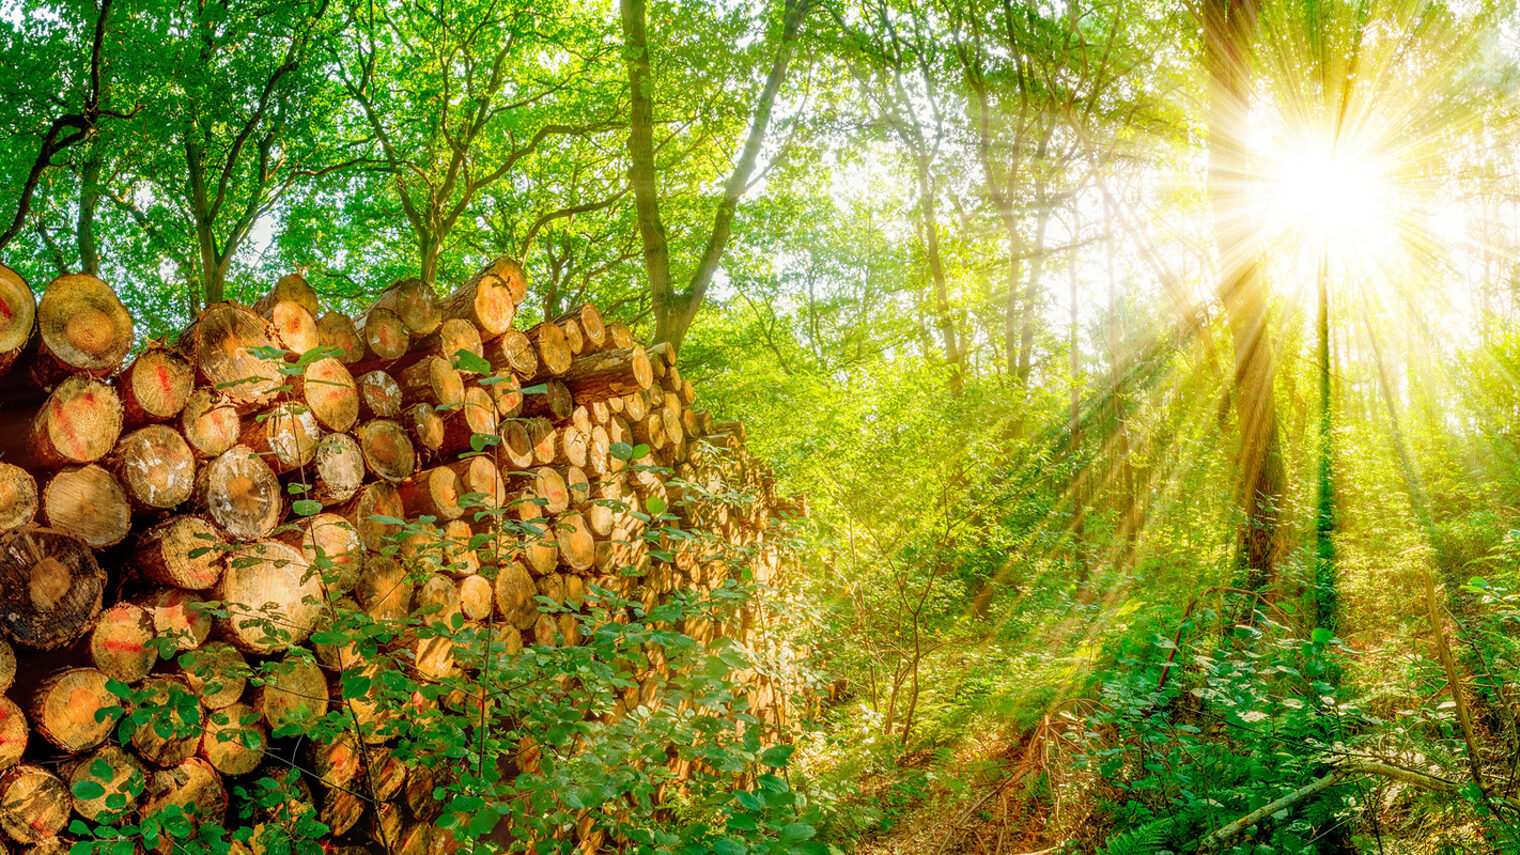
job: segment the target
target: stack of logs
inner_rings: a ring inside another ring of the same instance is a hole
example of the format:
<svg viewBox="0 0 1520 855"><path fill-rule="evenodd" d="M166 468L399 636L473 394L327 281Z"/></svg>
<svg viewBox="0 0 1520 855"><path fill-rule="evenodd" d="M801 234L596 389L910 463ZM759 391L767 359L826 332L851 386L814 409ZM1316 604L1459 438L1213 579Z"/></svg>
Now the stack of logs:
<svg viewBox="0 0 1520 855"><path fill-rule="evenodd" d="M591 582L651 607L678 589L719 586L733 570L695 539L649 548L638 510L667 505L684 526L746 549L757 580L775 579L781 556L768 534L771 519L800 509L779 500L767 469L744 451L743 425L711 423L665 345L642 349L626 327L585 306L522 331L513 327L527 284L521 266L501 258L442 298L418 279L395 282L357 319L322 309L304 279L287 275L250 308L229 302L209 306L174 340L148 341L133 358L134 320L110 287L90 275L61 275L37 298L18 274L0 266L0 631L0 770L0 833L30 851L62 851L70 818L142 817L177 804L204 820L224 821L231 783L298 766L311 771L288 786L311 804L337 841L395 852L447 851L452 837L436 828L435 769L400 762L391 752L389 718L365 697L343 697L339 674L368 665L350 649L310 642L337 600L382 621L422 614L445 625L491 626L507 649L578 642L574 611L541 609L538 596L578 609ZM460 498L473 493L541 531L482 552L468 546L484 525ZM352 710L355 732L334 741L291 748L279 730L340 704ZM414 632L401 638L421 679L443 681L459 675L451 643ZM144 722L116 740L120 715L185 692L198 699L199 716L177 707L172 728ZM446 554L424 565L422 546L385 549L401 520L435 519ZM655 656L640 664L623 706L656 705L666 666ZM681 628L698 639L751 638L757 618L747 614L727 627L693 620ZM770 723L783 713L781 691L752 673L750 707ZM735 490L759 497L746 505L712 498ZM644 459L624 461L619 444L649 449ZM673 469L679 491L643 466ZM308 572L320 554L327 573Z"/></svg>

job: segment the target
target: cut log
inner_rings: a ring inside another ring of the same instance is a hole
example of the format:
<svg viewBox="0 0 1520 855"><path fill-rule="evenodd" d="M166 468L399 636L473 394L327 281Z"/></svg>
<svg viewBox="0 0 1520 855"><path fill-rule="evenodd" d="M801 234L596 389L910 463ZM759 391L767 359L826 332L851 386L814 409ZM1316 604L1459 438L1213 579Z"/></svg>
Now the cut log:
<svg viewBox="0 0 1520 855"><path fill-rule="evenodd" d="M568 341L562 329L556 324L545 322L530 328L525 334L532 345L538 362L538 370L534 376L536 382L548 377L557 376L564 373L570 365L573 357Z"/></svg>
<svg viewBox="0 0 1520 855"><path fill-rule="evenodd" d="M268 734L262 716L246 703L233 703L220 709L208 711L205 729L198 752L219 774L234 777L244 775L255 770L263 760L268 743Z"/></svg>
<svg viewBox="0 0 1520 855"><path fill-rule="evenodd" d="M577 512L570 512L560 516L555 522L555 529L558 541L558 555L560 563L578 572L588 572L595 566L595 541L584 517Z"/></svg>
<svg viewBox="0 0 1520 855"><path fill-rule="evenodd" d="M345 432L354 426L359 414L359 399L356 381L342 362L332 358L315 360L307 365L301 374L292 379L292 398L306 406L319 425L330 431Z"/></svg>
<svg viewBox="0 0 1520 855"><path fill-rule="evenodd" d="M351 318L344 314L336 312L328 312L317 318L318 339L321 346L333 349L334 357L345 365L354 365L364 359L365 351L363 340Z"/></svg>
<svg viewBox="0 0 1520 855"><path fill-rule="evenodd" d="M334 513L322 513L301 520L297 527L280 535L280 540L300 550L304 559L321 575L324 589L329 596L339 596L352 590L360 577L365 559L365 548L358 531L349 521Z"/></svg>
<svg viewBox="0 0 1520 855"><path fill-rule="evenodd" d="M521 553L522 558L532 572L538 575L552 573L558 565L558 542L550 522L542 521L529 524L539 533L535 534L528 533L524 535Z"/></svg>
<svg viewBox="0 0 1520 855"><path fill-rule="evenodd" d="M212 641L180 655L177 661L180 676L200 700L202 706L209 710L219 710L234 705L242 696L247 683L249 668L242 654L230 644L220 641Z"/></svg>
<svg viewBox="0 0 1520 855"><path fill-rule="evenodd" d="M193 757L169 769L156 770L151 773L142 808L143 818L155 818L170 807L196 822L219 825L225 820L228 806L227 794L220 774L206 759Z"/></svg>
<svg viewBox="0 0 1520 855"><path fill-rule="evenodd" d="M406 781L408 770L404 762L397 757L393 751L383 748L371 748L366 753L364 768L364 789L375 801L392 801L399 795Z"/></svg>
<svg viewBox="0 0 1520 855"><path fill-rule="evenodd" d="M465 502L470 508L497 508L504 507L506 503L506 484L499 470L490 457L483 455L479 455L447 465L459 476L462 496L474 497L473 501Z"/></svg>
<svg viewBox="0 0 1520 855"><path fill-rule="evenodd" d="M410 345L410 330L397 314L382 307L375 307L355 322L360 337L365 349L365 355L359 364L362 371L384 368L405 355Z"/></svg>
<svg viewBox="0 0 1520 855"><path fill-rule="evenodd" d="M497 416L502 419L518 417L521 413L523 399L520 380L514 373L508 373L484 379L480 382L489 393L497 408Z"/></svg>
<svg viewBox="0 0 1520 855"><path fill-rule="evenodd" d="M614 321L606 323L605 327L608 347L617 349L628 348L636 345L636 340L631 331L624 323Z"/></svg>
<svg viewBox="0 0 1520 855"><path fill-rule="evenodd" d="M321 667L308 655L287 653L281 660L266 666L262 685L254 694L253 708L262 716L274 737L298 734L326 712L329 698L326 677Z"/></svg>
<svg viewBox="0 0 1520 855"><path fill-rule="evenodd" d="M569 389L577 403L585 405L631 394L649 388L654 381L651 366L644 348L635 347L589 353L574 360L560 379Z"/></svg>
<svg viewBox="0 0 1520 855"><path fill-rule="evenodd" d="M46 385L67 374L83 373L98 377L104 377L115 372L131 349L134 333L132 317L110 286L89 274L65 274L54 279L44 291L36 309L39 344L38 362L32 366L33 374ZM23 301L17 300L17 310Z"/></svg>
<svg viewBox="0 0 1520 855"><path fill-rule="evenodd" d="M318 820L328 828L330 834L336 837L347 835L365 815L366 801L360 794L348 790L338 789L325 789L322 794ZM368 853L366 849L358 848L357 853ZM335 854L341 850L334 846Z"/></svg>
<svg viewBox="0 0 1520 855"><path fill-rule="evenodd" d="M484 348L479 329L469 319L451 318L443 321L437 331L426 336L414 343L406 357L400 363L408 364L430 355L440 357L466 377L478 374L461 364L461 352L484 359Z"/></svg>
<svg viewBox="0 0 1520 855"><path fill-rule="evenodd" d="M142 577L150 582L192 590L210 589L220 577L226 544L210 523L197 516L181 516L173 518L144 531L134 543L133 563Z"/></svg>
<svg viewBox="0 0 1520 855"><path fill-rule="evenodd" d="M552 463L559 457L558 448L559 435L547 418L536 418L528 422L529 436L533 444L533 457L536 465L547 465Z"/></svg>
<svg viewBox="0 0 1520 855"><path fill-rule="evenodd" d="M435 574L427 578L414 592L413 616L421 619L424 624L441 627L449 626L454 616L461 613L458 588L454 582L445 576Z"/></svg>
<svg viewBox="0 0 1520 855"><path fill-rule="evenodd" d="M569 508L570 497L566 483L560 472L548 465L534 469L527 487L533 494L529 501L536 506L536 517L559 515Z"/></svg>
<svg viewBox="0 0 1520 855"><path fill-rule="evenodd" d="M560 468L560 474L566 486L568 505L568 509L579 510L584 505L588 503L591 497L591 487L585 471L578 466L568 465Z"/></svg>
<svg viewBox="0 0 1520 855"><path fill-rule="evenodd" d="M510 329L516 314L516 308L525 297L527 278L523 267L516 261L503 257L495 260L458 287L441 301L444 317L467 319L481 330L482 338L488 339L501 335Z"/></svg>
<svg viewBox="0 0 1520 855"><path fill-rule="evenodd" d="M471 621L486 621L490 616L494 601L494 591L491 582L479 575L467 575L458 581L458 596L460 611Z"/></svg>
<svg viewBox="0 0 1520 855"><path fill-rule="evenodd" d="M420 472L410 480L399 487L398 491L408 516L430 515L436 520L447 520L456 519L463 515L465 509L460 505L461 487L460 478L454 469L443 465Z"/></svg>
<svg viewBox="0 0 1520 855"><path fill-rule="evenodd" d="M401 412L402 394L400 387L392 376L385 371L375 370L361 375L358 380L359 404L359 415L365 419L384 418L393 418Z"/></svg>
<svg viewBox="0 0 1520 855"><path fill-rule="evenodd" d="M28 647L45 650L56 649L82 636L93 624L100 611L106 576L97 563L88 545L78 537L51 529L24 527L0 536L0 630L13 641Z"/></svg>
<svg viewBox="0 0 1520 855"><path fill-rule="evenodd" d="M120 713L97 715L99 711L121 707L123 702L106 688L111 677L103 671L93 668L72 668L50 675L41 682L32 697L30 718L37 733L65 753L79 753L100 745L112 731Z"/></svg>
<svg viewBox="0 0 1520 855"><path fill-rule="evenodd" d="M320 313L319 301L316 292L301 275L293 273L281 277L272 289L254 303L253 310L269 319L272 309L279 303L292 303L302 308L314 317Z"/></svg>
<svg viewBox="0 0 1520 855"><path fill-rule="evenodd" d="M378 517L404 518L404 510L395 487L386 482L376 482L365 485L343 509L342 514L357 530L367 549L373 552L381 551L396 534L398 526L380 521Z"/></svg>
<svg viewBox="0 0 1520 855"><path fill-rule="evenodd" d="M364 752L356 738L351 733L344 733L334 738L324 738L319 741L312 741L309 751L311 770L318 783L327 788L345 788L352 789L363 768ZM327 690L324 682L322 690L324 697Z"/></svg>
<svg viewBox="0 0 1520 855"><path fill-rule="evenodd" d="M434 764L420 764L413 767L409 772L407 781L403 789L404 800L412 815L421 821L429 821L440 815L443 805L435 793L449 783L449 773Z"/></svg>
<svg viewBox="0 0 1520 855"><path fill-rule="evenodd" d="M574 400L568 387L556 378L549 378L538 384L544 390L539 392L527 392L523 393L522 415L526 417L546 417L555 422L562 421L571 415L574 405Z"/></svg>
<svg viewBox="0 0 1520 855"><path fill-rule="evenodd" d="M7 267L0 265L0 373L8 371L25 349L31 337L36 318L36 298L29 285L19 274Z"/></svg>
<svg viewBox="0 0 1520 855"><path fill-rule="evenodd" d="M587 435L586 468L599 477L609 475L613 471L612 458L610 452L611 442L607 428L601 424L595 424Z"/></svg>
<svg viewBox="0 0 1520 855"><path fill-rule="evenodd" d="M412 338L421 338L437 331L443 319L443 314L438 297L432 286L420 279L409 278L396 281L383 291L372 306L370 311L379 308L388 309L399 317Z"/></svg>
<svg viewBox="0 0 1520 855"><path fill-rule="evenodd" d="M583 304L578 307L561 314L552 319L556 324L572 320L576 321L584 340L583 351L602 350L608 339L606 328L601 314L592 304Z"/></svg>
<svg viewBox="0 0 1520 855"><path fill-rule="evenodd" d="M322 432L309 407L293 402L285 402L244 421L240 443L261 456L270 469L277 473L287 473L301 468L312 462L322 438Z"/></svg>
<svg viewBox="0 0 1520 855"><path fill-rule="evenodd" d="M401 389L403 406L424 402L438 408L456 405L463 401L465 388L460 372L453 368L445 358L429 355L400 370L395 376Z"/></svg>
<svg viewBox="0 0 1520 855"><path fill-rule="evenodd" d="M278 541L261 541L246 546L230 556L217 590L217 599L224 602L229 617L219 619L219 624L232 642L243 650L261 654L281 651L306 639L323 607L321 579L313 572L299 551Z"/></svg>
<svg viewBox="0 0 1520 855"><path fill-rule="evenodd" d="M212 614L204 608L205 599L198 593L176 588L165 587L152 590L136 598L132 602L147 611L152 616L157 636L175 638L181 651L193 650L204 644L209 636L213 625Z"/></svg>
<svg viewBox="0 0 1520 855"><path fill-rule="evenodd" d="M168 510L184 503L190 498L194 486L196 465L193 453L181 434L168 426L156 424L141 428L123 437L110 458L108 465L115 474L133 508L146 511Z"/></svg>
<svg viewBox="0 0 1520 855"><path fill-rule="evenodd" d="M533 377L538 369L539 361L535 348L525 333L515 330L508 330L496 338L485 343L485 356L495 374L503 376L510 374L522 378Z"/></svg>
<svg viewBox="0 0 1520 855"><path fill-rule="evenodd" d="M21 765L10 768L0 779L0 829L13 840L24 845L38 844L57 835L64 827L73 808L73 800L62 780L42 767L33 765Z"/></svg>
<svg viewBox="0 0 1520 855"><path fill-rule="evenodd" d="M410 613L414 587L404 567L394 559L386 556L372 554L368 557L355 594L360 607L377 622L404 621Z"/></svg>
<svg viewBox="0 0 1520 855"><path fill-rule="evenodd" d="M587 464L588 450L587 435L572 423L566 423L558 429L558 438L555 450L557 454L553 463L577 467L583 467Z"/></svg>
<svg viewBox="0 0 1520 855"><path fill-rule="evenodd" d="M652 363L656 370L656 377L663 377L667 369L676 365L676 352L673 346L667 342L660 342L649 347L647 351Z"/></svg>
<svg viewBox="0 0 1520 855"><path fill-rule="evenodd" d="M21 708L8 698L0 696L0 769L7 769L16 765L23 757L27 746L30 729L25 715Z"/></svg>
<svg viewBox="0 0 1520 855"><path fill-rule="evenodd" d="M282 382L279 359L267 355L276 349L274 334L269 324L254 312L232 303L224 302L207 307L179 338L178 346L196 366L200 381L241 405L254 405L268 401Z"/></svg>
<svg viewBox="0 0 1520 855"><path fill-rule="evenodd" d="M227 399L206 389L192 391L182 412L181 431L194 454L201 458L214 458L236 445L241 433L241 418L236 409Z"/></svg>
<svg viewBox="0 0 1520 855"><path fill-rule="evenodd" d="M39 499L36 481L30 473L18 466L0 462L0 531L13 530L32 523L35 519L39 508Z"/></svg>
<svg viewBox="0 0 1520 855"><path fill-rule="evenodd" d="M430 404L420 403L407 408L402 415L402 421L408 429L418 449L427 453L435 453L443 448L445 429L443 418Z"/></svg>
<svg viewBox="0 0 1520 855"><path fill-rule="evenodd" d="M181 413L191 393L195 369L183 355L162 345L150 344L127 368L118 383L125 424L135 426L168 421Z"/></svg>
<svg viewBox="0 0 1520 855"><path fill-rule="evenodd" d="M396 850L406 823L403 806L393 802L376 805L366 817L365 831L370 840L380 847L379 851L393 855L400 855Z"/></svg>
<svg viewBox="0 0 1520 855"><path fill-rule="evenodd" d="M520 421L513 420L501 423L499 427L500 442L498 446L503 459L502 468L506 471L524 471L532 467L535 461L534 446L526 426Z"/></svg>
<svg viewBox="0 0 1520 855"><path fill-rule="evenodd" d="M367 470L375 476L389 482L399 483L410 477L415 470L416 462L415 450L404 429L397 423L388 419L374 419L362 424L358 431L358 439Z"/></svg>
<svg viewBox="0 0 1520 855"><path fill-rule="evenodd" d="M78 787L81 783L94 782L101 790L90 798L72 797L72 807L79 815L92 822L113 823L134 813L140 795L147 786L147 773L141 762L132 754L116 744L107 743L85 756L71 761L63 767L63 778L68 782L70 794L95 789Z"/></svg>
<svg viewBox="0 0 1520 855"><path fill-rule="evenodd" d="M447 522L443 528L444 541L443 554L444 564L440 569L453 576L470 576L479 571L481 557L479 549L474 545L478 543L470 523L465 519ZM478 525L487 526L491 523L481 523Z"/></svg>
<svg viewBox="0 0 1520 855"><path fill-rule="evenodd" d="M630 424L645 420L649 413L649 402L646 392L640 391L623 397L623 411L622 415L625 421Z"/></svg>
<svg viewBox="0 0 1520 855"><path fill-rule="evenodd" d="M348 434L330 433L323 438L316 451L312 469L313 482L310 492L301 498L309 497L328 507L344 503L351 499L363 483L366 467L363 453L358 441Z"/></svg>
<svg viewBox="0 0 1520 855"><path fill-rule="evenodd" d="M195 755L200 743L204 718L198 700L184 681L178 677L158 675L144 681L136 711L147 714L144 720L132 719L138 723L130 730L130 741L138 756L159 767L174 767Z"/></svg>
<svg viewBox="0 0 1520 855"><path fill-rule="evenodd" d="M499 424L496 405L485 390L476 385L466 390L462 403L443 412L444 432L443 451L452 454L466 453L477 450L475 435L493 436L498 434ZM483 450L485 446L480 444L479 449Z"/></svg>
<svg viewBox="0 0 1520 855"><path fill-rule="evenodd" d="M157 648L153 643L157 635L150 613L138 606L124 601L103 612L91 632L89 643L90 660L98 669L109 677L124 683L137 683L149 673L158 660Z"/></svg>
<svg viewBox="0 0 1520 855"><path fill-rule="evenodd" d="M556 322L564 333L572 358L581 354L585 347L585 343L579 322L575 318Z"/></svg>
<svg viewBox="0 0 1520 855"><path fill-rule="evenodd" d="M61 382L33 414L6 406L5 418L0 418L0 450L7 461L35 471L95 462L103 457L114 447L121 432L123 416L120 402L112 386L83 375L71 375ZM30 425L23 420L30 414Z"/></svg>
<svg viewBox="0 0 1520 855"><path fill-rule="evenodd" d="M286 360L292 360L310 352L316 351L321 345L321 337L317 326L315 317L304 308L294 303L285 302L276 304L266 317L274 330L279 346L287 352Z"/></svg>
<svg viewBox="0 0 1520 855"><path fill-rule="evenodd" d="M197 506L209 513L212 518L232 539L250 541L267 537L279 523L283 510L283 498L279 481L264 458L246 446L236 445L217 457L201 469L197 476L195 496Z"/></svg>

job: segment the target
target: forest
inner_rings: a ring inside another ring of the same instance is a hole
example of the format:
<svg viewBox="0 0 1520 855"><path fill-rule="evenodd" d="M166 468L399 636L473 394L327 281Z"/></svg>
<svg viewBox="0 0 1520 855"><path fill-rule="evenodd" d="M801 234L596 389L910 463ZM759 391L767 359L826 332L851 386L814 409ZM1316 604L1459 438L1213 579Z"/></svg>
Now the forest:
<svg viewBox="0 0 1520 855"><path fill-rule="evenodd" d="M1520 853L1520 8L1493 0L0 0L0 339L0 834L8 850L49 855L528 852L855 855L1232 853Z"/></svg>

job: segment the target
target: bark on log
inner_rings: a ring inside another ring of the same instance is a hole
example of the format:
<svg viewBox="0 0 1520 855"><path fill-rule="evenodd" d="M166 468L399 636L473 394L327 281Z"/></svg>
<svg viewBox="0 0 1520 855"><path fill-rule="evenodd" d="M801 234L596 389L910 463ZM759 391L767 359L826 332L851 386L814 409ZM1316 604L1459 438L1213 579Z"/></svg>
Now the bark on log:
<svg viewBox="0 0 1520 855"><path fill-rule="evenodd" d="M619 349L631 347L636 344L636 340L631 331L624 323L614 321L606 323L606 328L608 347Z"/></svg>
<svg viewBox="0 0 1520 855"><path fill-rule="evenodd" d="M326 676L320 666L307 655L287 653L279 662L270 664L264 674L264 684L255 691L253 707L263 718L273 736L277 737L295 734L326 713L329 699Z"/></svg>
<svg viewBox="0 0 1520 855"><path fill-rule="evenodd" d="M399 487L398 491L408 516L430 515L437 520L458 519L465 512L459 501L462 491L459 477L454 469L444 466L438 466L421 472Z"/></svg>
<svg viewBox="0 0 1520 855"><path fill-rule="evenodd" d="M644 349L636 346L628 349L606 350L587 354L576 359L560 378L571 391L577 403L585 405L631 394L649 388L653 382L652 368Z"/></svg>
<svg viewBox="0 0 1520 855"><path fill-rule="evenodd" d="M235 540L249 541L267 537L279 523L284 507L280 483L265 459L246 446L236 445L217 457L201 469L197 476L195 495L197 506L208 513L214 521Z"/></svg>
<svg viewBox="0 0 1520 855"><path fill-rule="evenodd" d="M109 468L115 473L133 508L145 511L171 510L189 500L193 490L196 466L193 453L182 435L170 427L155 424L141 428L126 435L119 442L108 463Z"/></svg>
<svg viewBox="0 0 1520 855"><path fill-rule="evenodd" d="M556 378L549 378L539 383L543 388L543 392L524 392L521 416L530 418L543 417L555 422L562 421L570 416L575 403L570 391L565 384Z"/></svg>
<svg viewBox="0 0 1520 855"><path fill-rule="evenodd" d="M365 548L358 531L351 523L336 513L322 513L301 520L295 529L281 534L279 540L300 550L304 559L320 572L324 589L330 596L339 596L352 590L360 577L365 559Z"/></svg>
<svg viewBox="0 0 1520 855"><path fill-rule="evenodd" d="M484 348L480 330L470 321L458 318L451 318L443 321L438 330L414 342L407 355L397 362L397 367L404 367L428 356L437 356L466 376L477 374L460 365L462 352L484 359Z"/></svg>
<svg viewBox="0 0 1520 855"><path fill-rule="evenodd" d="M28 527L0 535L0 629L10 639L24 646L44 650L56 649L82 636L93 624L100 611L106 575L97 564L89 547L82 539L56 530Z"/></svg>
<svg viewBox="0 0 1520 855"><path fill-rule="evenodd" d="M5 406L0 414L0 451L7 461L35 471L91 463L101 459L114 447L120 435L123 421L122 407L115 390L107 384L84 375L70 375L54 388L39 408L31 410L24 405Z"/></svg>
<svg viewBox="0 0 1520 855"><path fill-rule="evenodd" d="M503 376L510 374L522 378L535 376L539 366L539 358L533 344L525 333L517 330L507 330L498 337L485 343L485 356L495 374Z"/></svg>
<svg viewBox="0 0 1520 855"><path fill-rule="evenodd" d="M441 357L429 355L403 368L395 375L401 390L403 407L418 403L426 403L436 407L447 407L457 405L463 401L465 386L460 373L450 365L449 361Z"/></svg>
<svg viewBox="0 0 1520 855"><path fill-rule="evenodd" d="M344 314L336 312L329 312L319 316L316 323L319 344L323 347L335 349L334 357L347 366L356 364L364 358L365 352L364 342L351 318Z"/></svg>
<svg viewBox="0 0 1520 855"><path fill-rule="evenodd" d="M247 684L249 668L242 654L233 645L220 641L213 641L180 655L177 661L179 675L200 700L202 706L209 710L219 710L234 705L241 697Z"/></svg>
<svg viewBox="0 0 1520 855"><path fill-rule="evenodd" d="M91 632L88 647L90 663L110 677L124 683L135 683L146 677L158 660L157 648L153 644L156 634L151 615L139 606L122 602L103 612Z"/></svg>
<svg viewBox="0 0 1520 855"><path fill-rule="evenodd" d="M407 408L401 418L411 435L418 449L425 453L430 454L440 451L443 447L445 431L443 418L430 404L420 403Z"/></svg>
<svg viewBox="0 0 1520 855"><path fill-rule="evenodd" d="M522 422L513 420L502 423L499 429L501 440L498 447L503 457L502 467L504 472L528 470L534 463L534 445L526 427Z"/></svg>
<svg viewBox="0 0 1520 855"><path fill-rule="evenodd" d="M405 514L400 499L394 486L384 481L366 484L344 508L341 514L356 528L368 551L377 552L385 546L389 538L393 536L397 527L393 524L378 521L376 517L402 518Z"/></svg>
<svg viewBox="0 0 1520 855"><path fill-rule="evenodd" d="M241 405L254 405L267 402L281 383L280 360L261 355L276 347L274 333L268 322L249 310L228 301L207 307L178 339L178 347L195 364L199 381Z"/></svg>
<svg viewBox="0 0 1520 855"><path fill-rule="evenodd" d="M445 411L442 416L444 427L443 451L450 454L460 454L478 450L484 450L485 446L476 447L475 435L493 436L498 434L499 424L496 405L485 390L476 385L466 390L464 398L460 405Z"/></svg>
<svg viewBox="0 0 1520 855"><path fill-rule="evenodd" d="M601 314L592 304L583 304L578 307L565 312L552 319L556 324L573 320L577 322L584 340L583 352L602 350L608 339L607 330Z"/></svg>
<svg viewBox="0 0 1520 855"><path fill-rule="evenodd" d="M130 741L138 756L152 764L162 767L176 766L193 756L198 749L203 731L203 715L198 702L186 683L178 677L160 675L148 678L142 685L143 699L135 708L149 714L146 719L131 729Z"/></svg>
<svg viewBox="0 0 1520 855"><path fill-rule="evenodd" d="M397 314L382 307L373 308L362 318L356 321L356 326L365 354L357 365L360 372L384 368L405 355L410 345L410 330Z"/></svg>
<svg viewBox="0 0 1520 855"><path fill-rule="evenodd" d="M523 400L520 379L513 373L508 373L484 379L480 383L488 392L496 405L498 417L503 419L520 417Z"/></svg>
<svg viewBox="0 0 1520 855"><path fill-rule="evenodd" d="M565 336L572 358L580 355L586 346L579 322L573 318L562 321L557 321L556 325L560 327Z"/></svg>
<svg viewBox="0 0 1520 855"><path fill-rule="evenodd" d="M458 287L442 301L444 317L468 319L480 329L484 339L494 338L508 331L515 318L516 308L525 297L527 277L523 267L516 261L503 257L495 260Z"/></svg>
<svg viewBox="0 0 1520 855"><path fill-rule="evenodd" d="M525 334L532 345L538 362L538 370L534 376L538 379L562 374L568 369L573 357L568 341L563 331L558 325L545 321L529 329Z"/></svg>
<svg viewBox="0 0 1520 855"><path fill-rule="evenodd" d="M236 409L228 400L208 389L199 389L191 392L181 415L181 431L194 454L200 458L214 458L236 445L242 429L241 418Z"/></svg>
<svg viewBox="0 0 1520 855"><path fill-rule="evenodd" d="M48 285L36 307L39 347L38 360L32 367L33 375L46 387L67 374L82 373L97 377L107 376L117 371L133 344L133 319L113 290L101 280L87 274L66 274L56 278Z"/></svg>
<svg viewBox="0 0 1520 855"><path fill-rule="evenodd" d="M120 379L118 385L126 425L135 426L168 421L180 414L189 398L194 380L194 368L183 355L162 345L152 344L133 360Z"/></svg>

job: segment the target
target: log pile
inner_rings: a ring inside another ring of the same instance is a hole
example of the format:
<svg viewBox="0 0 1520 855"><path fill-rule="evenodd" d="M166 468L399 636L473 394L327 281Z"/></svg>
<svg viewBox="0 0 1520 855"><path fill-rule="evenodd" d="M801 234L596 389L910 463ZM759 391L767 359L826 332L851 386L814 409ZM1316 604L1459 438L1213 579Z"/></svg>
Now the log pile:
<svg viewBox="0 0 1520 855"><path fill-rule="evenodd" d="M756 581L779 578L782 553L770 541L774 518L804 511L778 495L767 467L746 452L741 423L712 423L666 345L645 348L589 304L524 330L513 327L527 284L520 265L501 258L441 298L419 279L396 282L357 318L326 310L301 276L286 276L250 307L228 302L210 306L173 340L150 342L133 357L134 321L111 287L89 275L59 276L37 299L19 275L0 266L0 634L0 833L22 848L67 844L69 820L148 816L175 804L203 820L223 821L235 783L303 769L289 791L316 812L339 843L398 852L448 851L450 837L437 827L433 768L409 766L390 754L386 716L343 675L377 668L354 650L312 641L340 602L375 619L489 627L506 649L578 643L576 615L591 582L651 608L681 588L716 588L737 571L730 552L700 538L650 544L637 510L668 509L682 525L744 550ZM422 680L457 680L462 666L447 636L413 632L401 637ZM339 704L353 711L354 730L341 738L295 748L285 734ZM479 551L468 546L485 525L475 506L504 509L539 534ZM651 654L614 712L657 705L669 668ZM699 640L751 640L762 617L747 612L728 625L689 618L681 629ZM746 674L751 712L777 725L785 713L781 689L754 672ZM398 520L431 522L443 549L394 543ZM160 713L116 739L119 719L137 708ZM540 595L571 610L543 610ZM646 466L673 470L668 484Z"/></svg>

